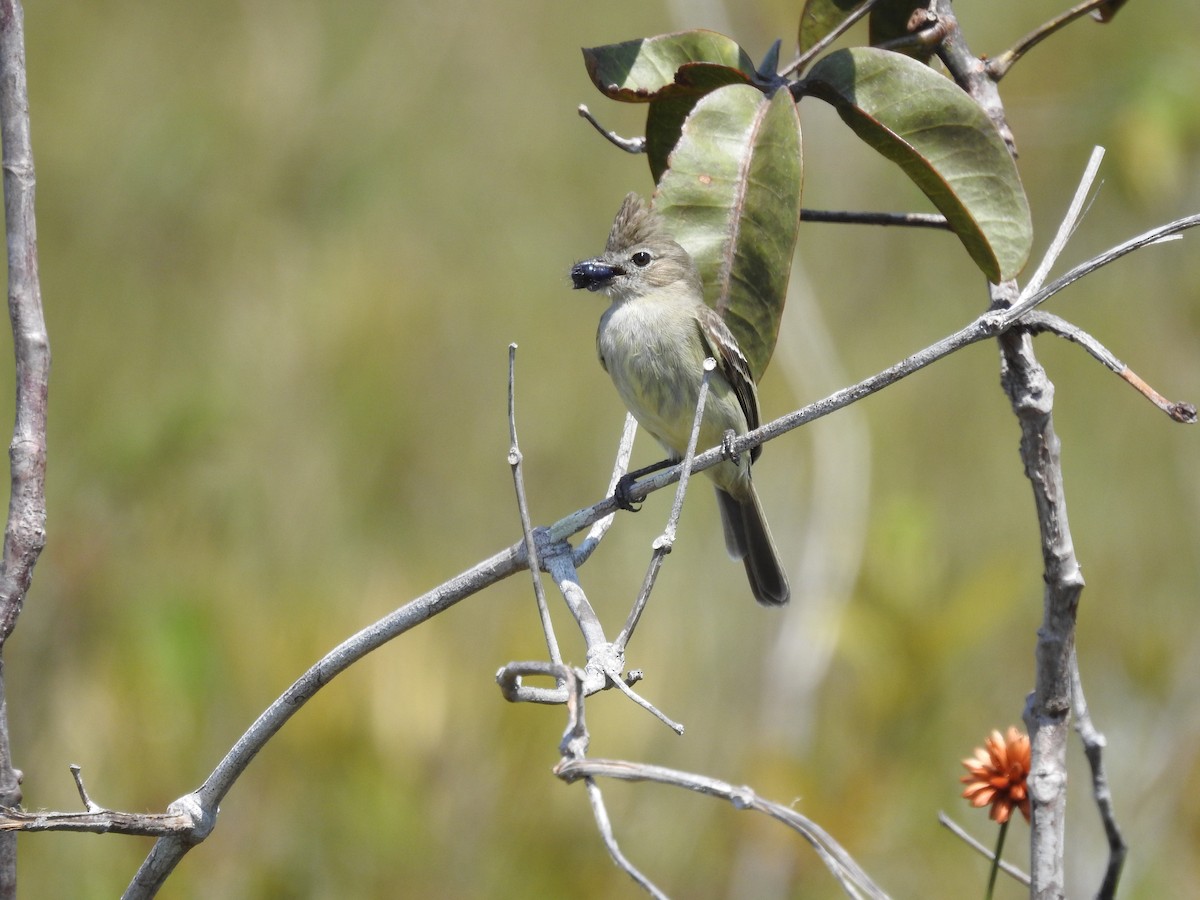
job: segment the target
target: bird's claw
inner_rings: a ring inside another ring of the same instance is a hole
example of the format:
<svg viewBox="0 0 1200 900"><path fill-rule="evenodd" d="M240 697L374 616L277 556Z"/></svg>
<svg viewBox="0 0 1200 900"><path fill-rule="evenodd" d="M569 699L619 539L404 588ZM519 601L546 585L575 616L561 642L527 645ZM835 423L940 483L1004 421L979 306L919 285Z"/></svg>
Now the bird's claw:
<svg viewBox="0 0 1200 900"><path fill-rule="evenodd" d="M628 473L619 478L613 494L617 504L620 509L632 512L637 512L641 509L641 505L635 505L630 497L630 493L633 487L636 483L636 475Z"/></svg>
<svg viewBox="0 0 1200 900"><path fill-rule="evenodd" d="M736 432L732 429L727 429L723 435L721 445L722 453L725 458L735 463L739 461L739 454L734 452L733 447L737 437Z"/></svg>

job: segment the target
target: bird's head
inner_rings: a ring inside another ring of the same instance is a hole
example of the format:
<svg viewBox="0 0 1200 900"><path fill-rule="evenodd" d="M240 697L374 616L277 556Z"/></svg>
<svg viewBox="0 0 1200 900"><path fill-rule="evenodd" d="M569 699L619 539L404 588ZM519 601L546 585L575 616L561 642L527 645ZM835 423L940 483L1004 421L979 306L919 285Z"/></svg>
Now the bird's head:
<svg viewBox="0 0 1200 900"><path fill-rule="evenodd" d="M658 215L636 194L630 193L626 197L613 223L604 253L600 256L577 263L570 271L574 288L606 292L614 301L627 300L674 286L694 292L693 296L701 296L700 280L695 264L687 252L666 232Z"/></svg>

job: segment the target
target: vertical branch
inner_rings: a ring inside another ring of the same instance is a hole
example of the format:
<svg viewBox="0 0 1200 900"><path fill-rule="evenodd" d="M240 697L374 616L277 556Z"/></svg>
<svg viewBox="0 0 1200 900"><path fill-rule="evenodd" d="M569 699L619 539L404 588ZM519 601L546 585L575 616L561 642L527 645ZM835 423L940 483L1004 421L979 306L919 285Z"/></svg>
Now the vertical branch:
<svg viewBox="0 0 1200 900"><path fill-rule="evenodd" d="M1084 583L1075 554L1067 517L1059 441L1052 420L1054 388L1033 353L1031 335L1014 331L1002 336L1002 383L1021 425L1021 456L1033 490L1038 516L1044 566L1044 612L1036 648L1036 685L1026 704L1025 719L1030 736L1032 763L1028 781L1031 803L1031 896L1038 898L1065 897L1064 869L1066 793L1066 754L1071 706L1071 659L1074 649L1076 610Z"/></svg>
<svg viewBox="0 0 1200 900"><path fill-rule="evenodd" d="M3 181L9 289L8 296L13 335L16 376L16 413L13 438L10 446L11 494L0 569L0 650L15 626L45 539L46 408L50 354L41 305L34 210L34 172L29 126L22 9L19 0L0 0L0 141L2 145ZM0 661L0 805L14 806L20 803L19 773L12 766L8 732L2 661ZM0 836L0 897L16 896L16 835Z"/></svg>
<svg viewBox="0 0 1200 900"><path fill-rule="evenodd" d="M1025 719L1031 742L1031 896L1037 899L1065 897L1066 748L1071 708L1071 661L1074 645L1076 611L1083 583L1068 524L1059 443L1052 420L1054 388L1034 354L1030 332L1015 328L1000 337L1001 382L1021 427L1020 453L1034 494L1044 562L1043 620L1036 646L1036 685L1026 704ZM948 0L934 0L932 7L946 35L937 53L955 79L988 113L1015 154L1015 148L996 85L980 59L970 52ZM1009 307L1019 298L1015 281L992 287L992 308Z"/></svg>
<svg viewBox="0 0 1200 900"><path fill-rule="evenodd" d="M13 334L16 371L16 416L10 452L11 472L11 496L0 571L0 648L13 630L32 577L32 572L45 540L45 516L46 416L50 353L41 304L34 205L35 178L29 128L23 33L23 12L18 0L0 0L0 139L3 145L3 181L9 278L8 298Z"/></svg>

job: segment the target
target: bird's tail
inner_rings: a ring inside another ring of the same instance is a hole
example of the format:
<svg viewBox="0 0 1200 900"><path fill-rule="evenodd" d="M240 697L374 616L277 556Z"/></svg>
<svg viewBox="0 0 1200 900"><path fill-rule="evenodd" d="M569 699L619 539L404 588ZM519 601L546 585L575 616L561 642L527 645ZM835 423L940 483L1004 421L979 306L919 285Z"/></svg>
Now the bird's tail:
<svg viewBox="0 0 1200 900"><path fill-rule="evenodd" d="M754 598L762 605L779 606L786 604L790 598L790 586L756 492L751 482L748 498L740 500L720 488L716 491L723 522L726 545L731 557L743 560Z"/></svg>

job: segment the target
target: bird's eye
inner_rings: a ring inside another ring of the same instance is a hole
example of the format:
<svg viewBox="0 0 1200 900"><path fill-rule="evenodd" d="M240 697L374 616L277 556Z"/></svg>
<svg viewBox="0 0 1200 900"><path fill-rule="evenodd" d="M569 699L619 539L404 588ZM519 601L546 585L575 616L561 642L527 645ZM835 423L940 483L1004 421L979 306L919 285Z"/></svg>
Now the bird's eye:
<svg viewBox="0 0 1200 900"><path fill-rule="evenodd" d="M634 264L640 268L648 266L652 260L652 255L646 251L638 251L632 255L631 259Z"/></svg>

